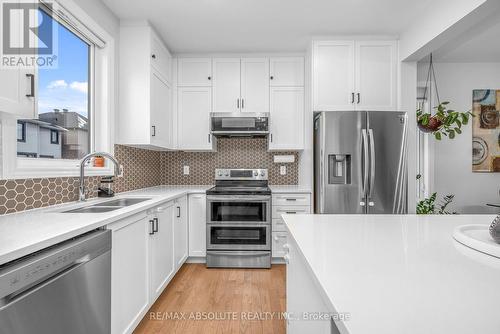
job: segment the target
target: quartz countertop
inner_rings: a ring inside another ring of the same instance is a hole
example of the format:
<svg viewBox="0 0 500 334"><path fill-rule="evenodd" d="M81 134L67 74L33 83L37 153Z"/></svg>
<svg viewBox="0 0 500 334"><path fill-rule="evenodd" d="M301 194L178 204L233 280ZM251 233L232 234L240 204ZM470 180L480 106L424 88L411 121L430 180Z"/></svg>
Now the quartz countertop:
<svg viewBox="0 0 500 334"><path fill-rule="evenodd" d="M310 276L329 302L330 312L349 312L350 318L339 326L341 333L358 334L373 333L396 334L471 333L498 334L500 326L499 307L500 291L497 287L500 281L500 259L473 250L455 241L452 236L455 227L467 224L480 224L488 226L495 217L494 215L448 215L444 216L386 215L377 216L357 215L283 215L290 236L296 243L307 264Z"/></svg>
<svg viewBox="0 0 500 334"><path fill-rule="evenodd" d="M0 216L0 265L50 246L129 216L146 210L166 201L172 200L190 193L204 193L210 186L159 186L119 194L112 198L99 198L91 199L83 203L75 202L17 213ZM152 198L140 203L105 213L65 213L59 212L83 206L92 205L107 201L125 197L148 197Z"/></svg>

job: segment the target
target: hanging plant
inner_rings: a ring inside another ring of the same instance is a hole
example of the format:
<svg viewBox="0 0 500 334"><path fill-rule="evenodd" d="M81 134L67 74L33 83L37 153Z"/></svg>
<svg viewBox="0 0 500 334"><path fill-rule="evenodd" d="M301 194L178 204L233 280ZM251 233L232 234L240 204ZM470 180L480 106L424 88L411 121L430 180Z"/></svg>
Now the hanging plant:
<svg viewBox="0 0 500 334"><path fill-rule="evenodd" d="M436 110L434 114L424 112L422 108L417 110L417 123L418 127L422 132L429 133L433 133L436 139L441 140L444 136L454 140L456 135L462 134L462 126L468 124L470 118L475 116L470 112L460 112L453 110L447 108L448 102L440 102L439 94L437 84L433 63L433 58L431 53L428 73L425 86L423 100L426 100L428 90L429 92L429 100L432 104L432 84L434 82L435 92L438 103L439 104L432 109Z"/></svg>
<svg viewBox="0 0 500 334"><path fill-rule="evenodd" d="M448 102L442 102L434 108L436 112L433 116L429 113L424 113L421 109L417 110L417 123L420 130L426 133L433 133L437 140L441 140L445 135L451 139L454 139L456 135L462 134L462 126L468 124L470 117L474 115L470 112L458 112L447 108Z"/></svg>

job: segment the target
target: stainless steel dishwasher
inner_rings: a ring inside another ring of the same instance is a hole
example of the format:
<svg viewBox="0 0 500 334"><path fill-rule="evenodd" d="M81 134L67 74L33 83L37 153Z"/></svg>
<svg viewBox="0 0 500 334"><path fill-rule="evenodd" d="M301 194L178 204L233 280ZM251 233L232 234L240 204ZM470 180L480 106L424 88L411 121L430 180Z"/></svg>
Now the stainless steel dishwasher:
<svg viewBox="0 0 500 334"><path fill-rule="evenodd" d="M4 265L0 267L0 334L28 334L35 333L66 334L110 334L111 304L111 231L97 230L40 251Z"/></svg>

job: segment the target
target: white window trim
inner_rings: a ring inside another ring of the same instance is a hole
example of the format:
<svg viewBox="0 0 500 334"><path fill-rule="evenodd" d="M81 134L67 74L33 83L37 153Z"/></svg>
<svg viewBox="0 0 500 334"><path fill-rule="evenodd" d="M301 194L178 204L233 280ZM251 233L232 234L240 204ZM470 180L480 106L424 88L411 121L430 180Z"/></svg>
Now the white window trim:
<svg viewBox="0 0 500 334"><path fill-rule="evenodd" d="M90 145L91 150L96 151L114 152L114 141L115 79L115 39L109 34L72 0L59 0L58 2L62 5L62 9L66 10L88 29L98 36L106 45L102 48L94 47L94 68L90 94L94 94L93 106L90 106L92 124L94 129ZM72 177L79 176L79 160L74 160L31 158L17 157L17 118L7 115L2 115L1 126L1 161L1 172L2 179L13 179L55 177ZM108 162L104 168L86 167L85 175L94 176L112 175L114 170ZM92 112L98 109L98 113Z"/></svg>

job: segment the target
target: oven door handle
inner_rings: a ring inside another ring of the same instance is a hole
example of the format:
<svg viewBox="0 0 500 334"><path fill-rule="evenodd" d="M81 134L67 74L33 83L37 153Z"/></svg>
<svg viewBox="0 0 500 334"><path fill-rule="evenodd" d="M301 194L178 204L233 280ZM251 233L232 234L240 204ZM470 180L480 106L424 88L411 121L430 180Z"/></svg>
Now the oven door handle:
<svg viewBox="0 0 500 334"><path fill-rule="evenodd" d="M268 256L268 252L264 251L236 251L238 250L232 251L223 251L209 250L210 254L215 255L222 255L241 256Z"/></svg>
<svg viewBox="0 0 500 334"><path fill-rule="evenodd" d="M207 196L207 201L212 202L230 202L241 201L245 202L260 201L269 201L271 200L271 196L267 196L237 195L236 195L228 197L224 196Z"/></svg>

